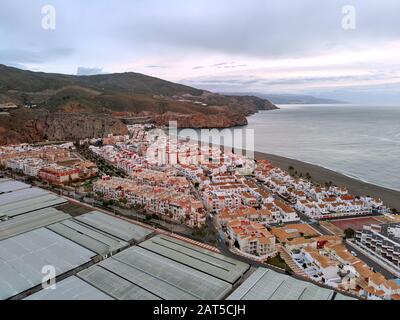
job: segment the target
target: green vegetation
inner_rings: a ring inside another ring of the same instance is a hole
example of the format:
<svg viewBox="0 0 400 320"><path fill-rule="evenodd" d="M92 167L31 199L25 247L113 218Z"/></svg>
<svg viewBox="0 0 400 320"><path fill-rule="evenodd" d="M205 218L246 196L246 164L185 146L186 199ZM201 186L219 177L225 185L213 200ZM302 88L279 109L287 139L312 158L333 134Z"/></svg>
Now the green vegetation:
<svg viewBox="0 0 400 320"><path fill-rule="evenodd" d="M92 209L88 207L74 203L70 202L66 203L59 206L56 208L74 217L79 216L81 215L92 211Z"/></svg>
<svg viewBox="0 0 400 320"><path fill-rule="evenodd" d="M345 231L344 229L344 234L346 239L350 239L355 237L355 231L353 229L349 228L348 227Z"/></svg>
<svg viewBox="0 0 400 320"><path fill-rule="evenodd" d="M291 271L290 267L289 267L281 256L279 252L276 256L268 258L265 262L268 264L272 265L285 270L290 271Z"/></svg>
<svg viewBox="0 0 400 320"><path fill-rule="evenodd" d="M305 238L303 239L311 239L319 236L317 235L307 235L303 237Z"/></svg>
<svg viewBox="0 0 400 320"><path fill-rule="evenodd" d="M110 164L104 159L100 157L94 153L90 150L88 145L85 145L81 146L77 146L77 150L81 155L82 157L95 163L99 169L101 173L107 175L111 176L115 176L123 178L127 177L126 173L122 170L117 168Z"/></svg>
<svg viewBox="0 0 400 320"><path fill-rule="evenodd" d="M207 225L203 225L202 227L198 228L194 228L191 234L194 237L200 240L208 243L215 244L215 242L216 234L214 230L209 228Z"/></svg>
<svg viewBox="0 0 400 320"><path fill-rule="evenodd" d="M258 110L271 110L277 107L267 100L253 96L235 96L209 93L205 96L203 90L132 72L89 76L83 77L68 75L33 72L5 66L0 64L0 97L5 100L13 101L20 106L33 103L37 105L37 109L23 109L17 110L11 115L12 121L7 117L0 117L0 128L12 130L14 135L21 132L20 138L26 140L26 121L36 121L38 115L46 119L48 110L54 113L60 112L65 119L66 110L77 110L81 119L94 120L86 115L95 114L104 119L109 119L112 112L119 112L122 118L143 112L149 112L153 114L162 114L168 111L183 114L195 115L202 114L201 119L208 119L215 124L224 119L239 119L233 123L245 121L245 116ZM41 138L53 139L49 132L41 131ZM186 101L179 101L173 96L179 96L187 94ZM96 128L96 135L100 137L106 128ZM207 107L195 104L194 101L200 101L208 105ZM72 139L79 139L81 134L73 134ZM72 140L68 134L59 138Z"/></svg>
<svg viewBox="0 0 400 320"><path fill-rule="evenodd" d="M328 188L332 186L333 186L333 182L331 181L327 181L329 182L325 182L325 186Z"/></svg>

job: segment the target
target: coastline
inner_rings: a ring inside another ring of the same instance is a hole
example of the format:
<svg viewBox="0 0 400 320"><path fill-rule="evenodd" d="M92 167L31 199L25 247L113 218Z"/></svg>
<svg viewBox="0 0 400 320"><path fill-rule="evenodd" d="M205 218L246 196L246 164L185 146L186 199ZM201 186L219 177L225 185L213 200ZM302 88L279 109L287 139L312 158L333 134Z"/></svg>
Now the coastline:
<svg viewBox="0 0 400 320"><path fill-rule="evenodd" d="M361 181L323 167L293 159L280 156L255 151L255 158L267 160L273 165L287 171L289 166L293 166L299 173L303 173L303 175L308 172L311 176L313 181L322 185L323 185L327 182L332 181L335 185L347 187L350 193L357 195L369 195L373 197L381 198L388 207L400 210L400 191L398 191Z"/></svg>
<svg viewBox="0 0 400 320"><path fill-rule="evenodd" d="M268 160L273 165L283 170L288 171L289 166L293 166L298 172L303 174L303 176L308 172L311 176L313 182L323 185L327 182L331 181L334 185L346 187L350 193L356 196L370 196L382 199L387 207L397 209L400 213L400 191L395 190L363 181L318 165L309 163L294 159L272 154L256 151L254 151L254 156L255 160ZM217 146L224 148L219 143ZM195 142L199 142L199 140L192 140Z"/></svg>

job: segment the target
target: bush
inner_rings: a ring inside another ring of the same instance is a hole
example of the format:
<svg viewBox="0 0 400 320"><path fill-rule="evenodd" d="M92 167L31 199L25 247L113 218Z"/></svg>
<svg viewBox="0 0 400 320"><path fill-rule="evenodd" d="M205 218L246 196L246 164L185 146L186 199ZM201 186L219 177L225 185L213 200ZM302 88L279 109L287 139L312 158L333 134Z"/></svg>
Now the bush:
<svg viewBox="0 0 400 320"><path fill-rule="evenodd" d="M344 234L346 239L350 239L355 237L355 231L353 229L349 228L348 227L345 231L344 229Z"/></svg>

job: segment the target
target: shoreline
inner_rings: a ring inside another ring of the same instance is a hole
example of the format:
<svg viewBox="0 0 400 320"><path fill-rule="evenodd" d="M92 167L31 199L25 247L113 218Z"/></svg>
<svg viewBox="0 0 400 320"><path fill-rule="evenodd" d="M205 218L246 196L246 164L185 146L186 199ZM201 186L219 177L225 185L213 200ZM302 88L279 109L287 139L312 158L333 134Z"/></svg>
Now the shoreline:
<svg viewBox="0 0 400 320"><path fill-rule="evenodd" d="M273 165L287 171L289 166L293 166L299 173L303 173L303 177L308 172L311 176L313 181L322 185L323 185L327 182L332 181L336 185L346 187L351 194L363 196L368 195L382 199L389 208L394 208L400 211L400 191L398 191L384 187L379 186L359 180L323 167L301 161L280 156L256 151L254 153L256 160L268 160Z"/></svg>
<svg viewBox="0 0 400 320"><path fill-rule="evenodd" d="M340 187L346 187L350 193L356 196L371 196L375 198L380 198L388 208L392 209L393 208L400 212L400 191L380 186L357 179L321 166L282 156L267 153L254 150L254 160L268 160L273 165L283 170L288 171L289 166L293 166L299 173L303 173L303 177L308 172L312 178L312 182L323 185L327 182L331 182ZM201 142L201 140L191 140L195 142ZM217 144L221 148L225 148L221 144Z"/></svg>

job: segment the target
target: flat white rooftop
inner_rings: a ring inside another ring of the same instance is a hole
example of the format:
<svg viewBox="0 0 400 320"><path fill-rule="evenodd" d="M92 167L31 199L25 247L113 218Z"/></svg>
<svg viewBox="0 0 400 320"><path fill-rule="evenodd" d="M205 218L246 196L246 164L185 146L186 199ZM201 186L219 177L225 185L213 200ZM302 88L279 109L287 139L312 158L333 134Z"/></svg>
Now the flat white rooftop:
<svg viewBox="0 0 400 320"><path fill-rule="evenodd" d="M0 205L5 205L11 203L13 203L24 200L29 199L48 194L50 194L49 192L42 189L36 188L25 188L27 189L18 190L6 193L0 194Z"/></svg>
<svg viewBox="0 0 400 320"><path fill-rule="evenodd" d="M0 180L0 194L19 190L24 189L31 188L31 186L27 184L17 181L9 179L2 179L4 180Z"/></svg>
<svg viewBox="0 0 400 320"><path fill-rule="evenodd" d="M131 242L131 241L138 242L143 240L154 231L141 226L98 211L94 211L75 218L75 220L81 223L108 234L120 239L124 241Z"/></svg>
<svg viewBox="0 0 400 320"><path fill-rule="evenodd" d="M43 227L59 222L66 219L70 218L70 216L54 208L46 208L41 210L35 211L0 222L0 240L2 240L21 234Z"/></svg>
<svg viewBox="0 0 400 320"><path fill-rule="evenodd" d="M130 292L129 297L132 298L137 296L131 293L136 291L140 288L137 295L143 299L151 299L180 300L217 300L222 299L230 292L232 285L226 282L167 258L142 248L136 246L125 250L111 258L107 259L92 267L79 273L78 276L92 284L94 286L103 290L110 290L110 294L117 299L121 299L123 296L113 284L121 283ZM119 294L113 295L112 291ZM110 285L112 289L107 289Z"/></svg>
<svg viewBox="0 0 400 320"><path fill-rule="evenodd" d="M69 220L65 220L59 223L47 227L47 228L68 239L100 255L105 257L129 246L130 244L113 236L84 224L82 224L77 220L71 219Z"/></svg>
<svg viewBox="0 0 400 320"><path fill-rule="evenodd" d="M56 289L44 289L24 299L26 300L91 300L113 300L110 296L92 286L86 282L75 276L72 276L56 284Z"/></svg>
<svg viewBox="0 0 400 320"><path fill-rule="evenodd" d="M30 232L0 241L0 299L7 299L26 291L36 286L41 284L44 276L42 272L44 266L54 266L57 276L61 275L78 267L90 261L95 254L92 252L68 240L45 228L41 228Z"/></svg>
<svg viewBox="0 0 400 320"><path fill-rule="evenodd" d="M14 201L0 206L0 213L7 215L9 217L13 217L21 215L27 213L45 208L47 208L62 204L67 202L67 200L61 197L49 193L47 194L43 194L32 198L26 199L14 200ZM12 196L12 193L8 194Z"/></svg>
<svg viewBox="0 0 400 320"><path fill-rule="evenodd" d="M258 268L253 274L228 297L228 300L332 300L335 291L329 289L323 288L308 282L299 280L283 274L264 268Z"/></svg>
<svg viewBox="0 0 400 320"><path fill-rule="evenodd" d="M208 274L232 284L236 282L250 267L249 265L240 261L232 259L223 255L171 237L163 235L157 235L146 241L139 244L139 246L190 267Z"/></svg>

